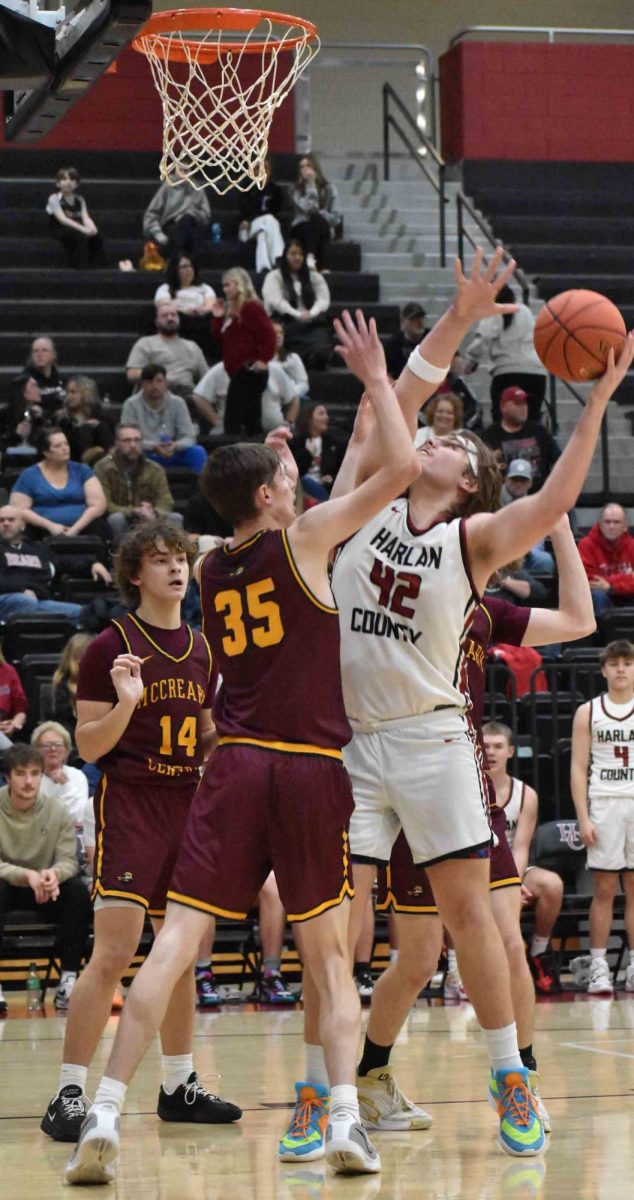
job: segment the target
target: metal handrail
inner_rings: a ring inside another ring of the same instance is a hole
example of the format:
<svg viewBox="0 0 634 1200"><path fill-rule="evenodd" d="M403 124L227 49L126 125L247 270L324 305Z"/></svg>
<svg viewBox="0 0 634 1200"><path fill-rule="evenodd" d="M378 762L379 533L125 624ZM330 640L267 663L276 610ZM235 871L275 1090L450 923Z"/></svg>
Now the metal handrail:
<svg viewBox="0 0 634 1200"><path fill-rule="evenodd" d="M463 263L465 256L465 238L474 249L477 243L464 224L463 215L465 209L476 224L491 247L495 248L502 247L503 251L503 261L508 262L513 257L500 240L495 238L487 228L483 220L466 197L458 193L456 197L457 211L457 232L458 256ZM520 268L516 268L514 277L521 289L524 303L528 303L530 295L530 285L524 273Z"/></svg>
<svg viewBox="0 0 634 1200"><path fill-rule="evenodd" d="M382 90L383 112L383 155L384 181L390 181L390 129L394 132L409 151L410 156L417 164L439 196L439 246L441 267L446 267L446 220L445 207L448 202L445 193L445 164L436 148L424 132L420 130L415 121L392 86L385 81ZM419 144L415 145L390 111L390 101L395 104L405 120L415 134ZM431 169L426 158L420 157L419 148L421 142L437 167L437 178Z"/></svg>
<svg viewBox="0 0 634 1200"><path fill-rule="evenodd" d="M556 36L560 35L570 37L583 36L629 38L634 37L634 30L624 29L599 29L578 27L574 28L560 27L525 26L478 26L464 27L449 40L450 48L472 34L489 33L493 34L530 35L546 35L549 43L554 44Z"/></svg>

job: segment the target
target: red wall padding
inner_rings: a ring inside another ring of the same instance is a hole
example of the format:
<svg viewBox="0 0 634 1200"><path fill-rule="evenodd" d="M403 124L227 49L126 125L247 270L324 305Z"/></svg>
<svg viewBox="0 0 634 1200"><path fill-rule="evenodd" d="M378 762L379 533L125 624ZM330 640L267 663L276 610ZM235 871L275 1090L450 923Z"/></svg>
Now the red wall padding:
<svg viewBox="0 0 634 1200"><path fill-rule="evenodd" d="M499 42L458 43L440 58L441 133L443 158L451 162L467 159L490 159L588 161L634 161L634 45L506 43Z"/></svg>
<svg viewBox="0 0 634 1200"><path fill-rule="evenodd" d="M102 75L82 100L78 102L48 135L35 145L26 145L25 149L129 150L160 151L162 135L162 113L160 99L154 85L149 65L144 57L131 50L125 50L116 62L116 73ZM293 153L295 149L294 138L294 102L292 93L274 116L269 142L271 151L279 153ZM255 57L242 59L241 72L243 76L256 71ZM3 136L0 122L0 144L20 148L20 142L7 143Z"/></svg>

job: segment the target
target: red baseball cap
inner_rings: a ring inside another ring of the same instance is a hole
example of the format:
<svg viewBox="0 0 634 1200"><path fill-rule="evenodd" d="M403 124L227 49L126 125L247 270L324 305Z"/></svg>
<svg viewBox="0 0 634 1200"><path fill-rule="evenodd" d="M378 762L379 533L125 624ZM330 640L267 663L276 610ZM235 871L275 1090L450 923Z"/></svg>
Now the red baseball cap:
<svg viewBox="0 0 634 1200"><path fill-rule="evenodd" d="M500 395L499 403L501 408L506 402L511 401L520 402L529 400L529 395L524 390L517 386L510 386L503 390Z"/></svg>

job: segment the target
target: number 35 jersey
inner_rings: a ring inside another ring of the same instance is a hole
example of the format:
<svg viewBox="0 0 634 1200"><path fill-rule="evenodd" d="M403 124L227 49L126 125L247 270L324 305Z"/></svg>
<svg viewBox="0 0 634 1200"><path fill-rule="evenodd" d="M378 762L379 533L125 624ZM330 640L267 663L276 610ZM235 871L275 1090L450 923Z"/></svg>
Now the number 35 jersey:
<svg viewBox="0 0 634 1200"><path fill-rule="evenodd" d="M157 628L143 621L133 613L125 613L91 642L81 660L76 699L117 703L117 695L109 673L114 660L119 654L132 653L142 659L141 673L143 693L120 740L98 763L110 780L128 784L182 785L190 780L197 784L204 755L200 735L200 714L203 709L211 709L213 697L211 652L204 636L183 623L176 629Z"/></svg>
<svg viewBox="0 0 634 1200"><path fill-rule="evenodd" d="M293 749L293 744L339 750L352 736L343 705L339 659L340 645L338 611L316 599L300 576L285 531L268 531L259 533L236 548L224 547L206 554L199 574L203 623L222 682L214 704L214 720L221 740L277 743L279 749Z"/></svg>
<svg viewBox="0 0 634 1200"><path fill-rule="evenodd" d="M340 612L344 706L353 728L369 729L448 706L465 710L466 673L462 643L479 599L471 582L464 541L464 522L458 519L419 531L412 525L405 498L391 503L343 546L336 559L333 575L333 589Z"/></svg>

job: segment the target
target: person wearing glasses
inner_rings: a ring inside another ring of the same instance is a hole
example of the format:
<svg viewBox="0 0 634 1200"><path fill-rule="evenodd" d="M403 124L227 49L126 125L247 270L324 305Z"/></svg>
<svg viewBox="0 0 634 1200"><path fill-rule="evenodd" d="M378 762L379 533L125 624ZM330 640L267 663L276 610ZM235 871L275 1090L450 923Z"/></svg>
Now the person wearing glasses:
<svg viewBox="0 0 634 1200"><path fill-rule="evenodd" d="M161 465L147 458L142 449L142 432L140 426L133 423L120 423L115 431L115 444L111 452L96 464L95 473L101 484L107 501L106 515L115 543L134 525L159 517L171 517L174 504L165 470ZM172 518L180 522L180 517L176 513Z"/></svg>

